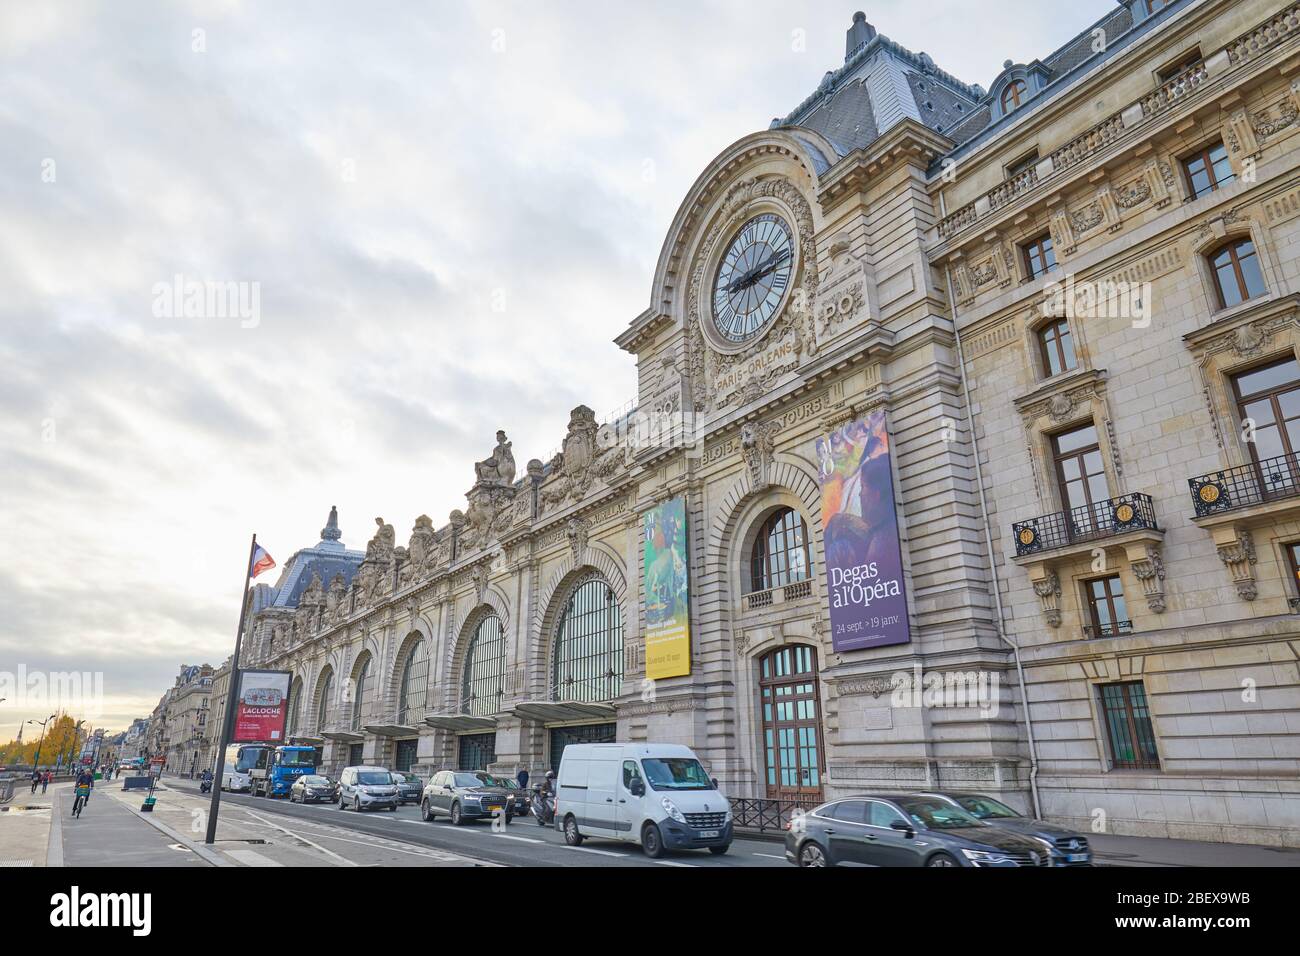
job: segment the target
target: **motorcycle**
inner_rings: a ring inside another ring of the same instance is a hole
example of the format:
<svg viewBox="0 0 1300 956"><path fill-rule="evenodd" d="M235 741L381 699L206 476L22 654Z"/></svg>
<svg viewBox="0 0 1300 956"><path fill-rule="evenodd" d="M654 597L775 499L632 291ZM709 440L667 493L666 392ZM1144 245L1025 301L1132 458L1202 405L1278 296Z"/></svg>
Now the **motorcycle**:
<svg viewBox="0 0 1300 956"><path fill-rule="evenodd" d="M212 782L211 778L205 778L200 780L200 792L204 794L211 792Z"/></svg>
<svg viewBox="0 0 1300 956"><path fill-rule="evenodd" d="M554 795L537 788L533 790L530 805L530 812L534 817L538 825L544 827L554 825Z"/></svg>

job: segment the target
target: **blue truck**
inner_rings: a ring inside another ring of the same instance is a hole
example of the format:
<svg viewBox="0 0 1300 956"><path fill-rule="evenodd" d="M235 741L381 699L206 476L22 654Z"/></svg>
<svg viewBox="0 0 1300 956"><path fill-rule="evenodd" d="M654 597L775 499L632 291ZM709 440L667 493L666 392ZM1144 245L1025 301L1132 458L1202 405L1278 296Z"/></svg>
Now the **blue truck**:
<svg viewBox="0 0 1300 956"><path fill-rule="evenodd" d="M247 745L240 750L240 762L248 765L250 793L254 796L287 797L290 789L297 777L315 772L318 758L315 747L286 745Z"/></svg>

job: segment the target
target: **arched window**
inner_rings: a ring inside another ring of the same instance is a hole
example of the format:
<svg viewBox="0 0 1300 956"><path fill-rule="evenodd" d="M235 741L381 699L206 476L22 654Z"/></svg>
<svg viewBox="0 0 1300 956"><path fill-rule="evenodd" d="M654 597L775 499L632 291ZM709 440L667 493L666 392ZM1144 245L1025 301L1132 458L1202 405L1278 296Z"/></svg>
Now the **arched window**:
<svg viewBox="0 0 1300 956"><path fill-rule="evenodd" d="M301 710L301 698L303 691L303 683L301 678L294 678L290 686L289 699L289 708L286 720L286 737L296 736L299 729L299 722Z"/></svg>
<svg viewBox="0 0 1300 956"><path fill-rule="evenodd" d="M493 716L500 710L504 689L505 639L501 622L495 614L490 614L481 620L477 626L466 653L462 689L462 704L466 713L475 716Z"/></svg>
<svg viewBox="0 0 1300 956"><path fill-rule="evenodd" d="M1003 91L1001 97L1001 104L1004 113L1009 113L1019 108L1026 98L1027 88L1024 80L1018 79L1010 82Z"/></svg>
<svg viewBox="0 0 1300 956"><path fill-rule="evenodd" d="M334 677L332 669L327 669L320 680L319 687L319 698L317 706L317 732L329 729L332 722L333 712L331 703L333 694L333 681Z"/></svg>
<svg viewBox="0 0 1300 956"><path fill-rule="evenodd" d="M1252 241L1248 238L1237 238L1219 247L1210 254L1209 259L1213 271L1220 307L1227 308L1264 294L1266 290L1257 254Z"/></svg>
<svg viewBox="0 0 1300 956"><path fill-rule="evenodd" d="M356 675L354 697L352 705L350 728L354 731L359 731L362 726L363 712L370 687L372 657L367 653Z"/></svg>
<svg viewBox="0 0 1300 956"><path fill-rule="evenodd" d="M408 652L402 671L399 688L398 711L396 718L398 725L411 725L423 718L425 709L429 660L425 641L421 637Z"/></svg>
<svg viewBox="0 0 1300 956"><path fill-rule="evenodd" d="M612 700L620 694L623 674L623 627L620 607L613 590L601 577L592 575L581 582L572 592L558 624L552 675L552 699L565 701L600 702Z"/></svg>
<svg viewBox="0 0 1300 956"><path fill-rule="evenodd" d="M802 515L790 508L780 508L764 522L754 543L751 558L751 591L762 591L809 579L811 572L811 562L807 530Z"/></svg>

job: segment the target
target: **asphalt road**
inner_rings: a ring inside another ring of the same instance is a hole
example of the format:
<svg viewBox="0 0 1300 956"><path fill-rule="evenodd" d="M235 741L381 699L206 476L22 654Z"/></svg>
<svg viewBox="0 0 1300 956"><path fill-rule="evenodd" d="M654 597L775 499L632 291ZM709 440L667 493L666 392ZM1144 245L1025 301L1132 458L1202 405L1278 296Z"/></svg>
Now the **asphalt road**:
<svg viewBox="0 0 1300 956"><path fill-rule="evenodd" d="M749 867L786 866L783 843L750 839L735 839L727 855L716 857L706 850L671 853L659 860L651 860L635 845L589 839L580 847L568 847L559 831L538 826L532 817L520 817L498 834L489 822L470 822L455 828L444 816L429 824L420 819L419 806L411 803L394 811L340 811L335 804L290 804L287 800L222 793L221 806L236 805L262 813L300 820L317 827L321 826L458 853L471 858L502 865L525 866L594 866ZM166 787L197 796L198 782L170 777L163 780Z"/></svg>

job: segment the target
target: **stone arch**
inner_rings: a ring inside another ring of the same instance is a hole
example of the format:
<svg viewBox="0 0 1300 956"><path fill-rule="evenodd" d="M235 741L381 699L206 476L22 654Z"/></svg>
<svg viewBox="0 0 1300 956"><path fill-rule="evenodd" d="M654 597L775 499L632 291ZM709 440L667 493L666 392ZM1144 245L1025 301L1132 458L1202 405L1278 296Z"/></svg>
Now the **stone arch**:
<svg viewBox="0 0 1300 956"><path fill-rule="evenodd" d="M432 662L432 645L426 631L419 627L412 627L396 648L384 685L384 699L395 710L400 698L401 684L406 663L410 653L420 641L424 641Z"/></svg>
<svg viewBox="0 0 1300 956"><path fill-rule="evenodd" d="M815 476L807 463L786 455L778 455L772 465L770 483L765 487L755 488L751 474L745 472L733 483L715 509L715 517L709 529L705 547L706 560L712 564L708 571L719 572L721 580L731 583L733 565L740 540L763 509L763 501L770 500L775 504L783 495L788 497L805 518L815 553L819 558L821 550L821 503L820 492Z"/></svg>
<svg viewBox="0 0 1300 956"><path fill-rule="evenodd" d="M317 735L326 728L320 718L322 702L325 706L327 716L334 712L334 702L325 697L328 683L328 696L337 698L337 670L328 659L323 665L315 678L311 700L311 707L310 718Z"/></svg>
<svg viewBox="0 0 1300 956"><path fill-rule="evenodd" d="M554 660L557 631L561 618L574 591L593 574L605 581L613 591L619 606L625 654L630 612L627 597L627 584L619 560L592 544L583 554L584 562L575 562L572 556L567 556L552 575L538 603L538 621L537 625L538 645L528 664L528 685L539 700L549 697L550 685L549 674ZM624 680L628 666L624 663Z"/></svg>
<svg viewBox="0 0 1300 956"><path fill-rule="evenodd" d="M300 672L292 674L289 686L289 711L286 718L285 734L286 738L300 734L305 728L303 698L305 693L306 682Z"/></svg>
<svg viewBox="0 0 1300 956"><path fill-rule="evenodd" d="M816 220L821 214L815 198L820 175L838 159L838 152L830 142L814 131L800 127L796 129L770 129L743 137L720 153L699 176L683 200L668 232L658 260L651 292L650 312L656 315L671 316L685 313L685 294L691 271L685 264L692 258L693 249L722 196L749 168L774 159L785 159L791 178L805 194Z"/></svg>
<svg viewBox="0 0 1300 956"><path fill-rule="evenodd" d="M443 708L458 709L461 704L464 670L471 641L480 624L488 617L495 616L500 622L507 645L510 639L508 606L504 596L499 589L489 587L485 590L483 602L468 610L457 624L454 633L455 637L449 650L448 665L441 678ZM505 679L503 672L503 688Z"/></svg>

